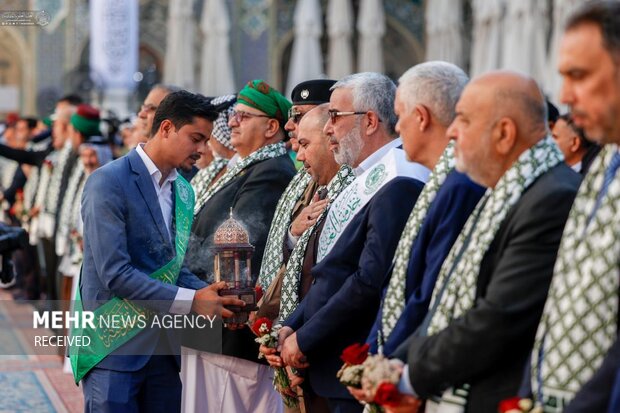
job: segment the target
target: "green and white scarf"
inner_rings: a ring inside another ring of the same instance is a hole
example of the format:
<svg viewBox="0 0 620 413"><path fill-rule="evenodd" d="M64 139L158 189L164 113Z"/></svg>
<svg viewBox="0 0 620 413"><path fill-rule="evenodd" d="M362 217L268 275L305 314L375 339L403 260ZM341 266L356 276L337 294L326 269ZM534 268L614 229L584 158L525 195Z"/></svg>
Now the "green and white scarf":
<svg viewBox="0 0 620 413"><path fill-rule="evenodd" d="M570 213L560 246L548 297L536 338L532 359L532 387L538 400L546 405L545 411L555 411L549 406L561 406L571 400L575 394L592 376L600 366L605 355L617 336L618 295L620 272L617 264L620 251L620 181L617 177L611 182L589 224L588 219L594 210L597 198L603 184L605 173L613 155L618 151L618 145L607 145L595 161L580 188Z"/></svg>
<svg viewBox="0 0 620 413"><path fill-rule="evenodd" d="M266 289L270 286L282 265L284 264L283 247L292 219L293 208L303 195L312 178L303 168L294 176L281 197L278 202L267 240L257 284Z"/></svg>
<svg viewBox="0 0 620 413"><path fill-rule="evenodd" d="M17 169L20 166L18 162L5 158L0 158L0 184L3 190L8 189L11 185L13 181L14 176Z"/></svg>
<svg viewBox="0 0 620 413"><path fill-rule="evenodd" d="M458 318L474 306L476 285L481 262L509 210L517 203L526 189L539 177L564 160L563 155L551 138L547 136L522 154L501 178L494 189L489 188L466 223L464 228L452 248L440 271L436 288L433 293L431 309L436 300L440 300L431 320L428 330L428 335L434 335L447 327L453 319ZM446 293L438 294L443 288Z"/></svg>
<svg viewBox="0 0 620 413"><path fill-rule="evenodd" d="M43 166L38 167L33 167L24 186L23 191L23 205L24 211L30 211L34 204L36 193L39 183L40 177L40 173ZM22 220L21 225L29 234L29 242L33 243L32 242L32 238L35 237L36 239L36 235L31 233L32 218L26 218ZM36 245L38 238L37 240L31 245Z"/></svg>
<svg viewBox="0 0 620 413"><path fill-rule="evenodd" d="M45 233L41 224L43 212L43 208L52 174L52 166L48 163L44 163L39 170L39 177L36 191L35 192L32 207L38 207L40 211L38 215L31 218L29 227L30 243L32 246L37 245L40 237L45 237ZM57 158L59 153L58 151L54 151L45 159L52 161Z"/></svg>
<svg viewBox="0 0 620 413"><path fill-rule="evenodd" d="M197 201L194 210L194 214L198 213L204 204L202 201L202 194L206 192L207 189L211 184L213 180L228 164L229 160L221 157L215 157L207 167L198 171L191 181L192 186L196 195Z"/></svg>
<svg viewBox="0 0 620 413"><path fill-rule="evenodd" d="M45 204L45 212L55 214L59 205L59 192L63 173L72 152L72 148L70 143L67 143L59 152L56 164L55 162L50 180L50 185L46 195Z"/></svg>
<svg viewBox="0 0 620 413"><path fill-rule="evenodd" d="M58 229L55 236L55 246L56 256L57 254L60 258L68 252L71 225L73 225L72 216L73 205L77 202L80 203L80 199L76 198L79 187L81 183L86 177L84 167L82 162L78 162L73 170L67 186L67 190L64 194L59 212L59 218Z"/></svg>
<svg viewBox="0 0 620 413"><path fill-rule="evenodd" d="M536 179L563 161L563 155L551 137L547 136L532 147L521 154L517 160L505 173L494 188L489 188L470 216L441 268L431 302L430 322L426 334L434 335L447 328L451 321L460 317L475 305L476 285L481 263L500 226L504 221L509 211L520 199L522 195ZM461 394L461 404L465 406L467 390L461 389L457 392L449 388L443 395ZM454 404L456 399L451 399L450 403ZM438 402L440 407L445 399Z"/></svg>
<svg viewBox="0 0 620 413"><path fill-rule="evenodd" d="M15 173L20 166L19 163L5 158L0 158L4 162L0 162L0 175L1 187L3 191L9 188L13 180ZM0 222L7 222L6 210L10 208L8 201L4 199L0 201Z"/></svg>
<svg viewBox="0 0 620 413"><path fill-rule="evenodd" d="M315 231L320 226L329 208L325 208L317 218L316 222L301 235L288 261L283 279L281 295L280 315L279 316L280 320L286 319L294 310L297 306L299 301L299 296L298 294L303 264L309 240ZM352 169L347 165L342 165L337 173L327 186L328 195L328 199L333 200L355 179L355 175Z"/></svg>
<svg viewBox="0 0 620 413"><path fill-rule="evenodd" d="M246 157L240 160L231 168L213 185L204 192L198 201L204 206L212 196L218 192L224 187L239 176L245 169L259 162L269 159L284 155L287 153L283 142L278 142L260 148ZM195 210L194 215L197 215L198 211Z"/></svg>
<svg viewBox="0 0 620 413"><path fill-rule="evenodd" d="M454 155L454 144L451 140L435 166L416 203L405 226L397 247L393 261L393 269L382 307L381 327L378 346L380 352L382 352L383 343L388 339L403 311L406 304L405 290L407 277L407 269L411 252L411 248L418 234L430 206L435 198L438 190L444 182L449 172L453 169L455 164Z"/></svg>
<svg viewBox="0 0 620 413"><path fill-rule="evenodd" d="M75 200L71 212L69 232L69 242L68 253L70 258L70 262L77 267L77 271L73 273L74 275L79 273L79 268L81 265L83 257L82 251L77 237L70 235L74 231L79 231L81 217L80 213L81 207L81 200L85 184L89 175L90 174L85 174L79 185L75 196Z"/></svg>
<svg viewBox="0 0 620 413"><path fill-rule="evenodd" d="M40 234L42 238L47 238L51 239L54 235L54 230L56 226L56 216L59 206L61 180L68 161L72 153L71 143L67 142L63 148L59 152L58 156L51 172L49 184L45 192L45 197L40 214Z"/></svg>
<svg viewBox="0 0 620 413"><path fill-rule="evenodd" d="M35 198L37 189L39 182L41 168L43 168L43 166L39 167L33 167L24 186L24 208L29 211L34 205Z"/></svg>

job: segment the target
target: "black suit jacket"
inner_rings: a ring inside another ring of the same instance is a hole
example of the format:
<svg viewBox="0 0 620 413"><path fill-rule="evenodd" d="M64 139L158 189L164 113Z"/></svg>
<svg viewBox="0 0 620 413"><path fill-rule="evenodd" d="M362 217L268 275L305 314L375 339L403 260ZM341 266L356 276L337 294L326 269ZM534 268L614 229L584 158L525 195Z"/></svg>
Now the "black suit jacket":
<svg viewBox="0 0 620 413"><path fill-rule="evenodd" d="M186 263L190 270L201 278L211 281L213 270L213 254L210 248L213 244L213 236L218 227L229 217L230 210L232 206L234 218L244 224L249 233L250 242L255 248L251 262L251 272L255 283L257 279L268 234L278 201L296 171L289 155L283 155L278 157L259 162L247 168L242 174L222 188L204 205L195 218L192 229L193 236L188 247ZM258 347L250 330L246 328L238 331L223 330L223 354L231 355L257 362Z"/></svg>
<svg viewBox="0 0 620 413"><path fill-rule="evenodd" d="M284 323L296 330L299 349L307 356L310 366L307 373L311 387L319 396L333 398L352 398L344 386L340 383L335 374L343 364L339 357L345 347L356 342L364 342L374 321L380 304L381 292L386 283L386 275L406 221L423 187L423 183L411 178L397 177L381 188L348 225L328 255L312 269L313 284L305 297L297 308Z"/></svg>
<svg viewBox="0 0 620 413"><path fill-rule="evenodd" d="M415 335L405 342L408 347L407 359L411 384L418 395L424 398L440 393L447 388L467 383L471 385L467 411L478 413L495 413L501 400L517 395L525 363L530 354L536 331L546 298L563 229L580 182L579 175L561 163L536 180L511 209L484 256L477 282L475 306L460 318L453 320L447 328L432 337Z"/></svg>

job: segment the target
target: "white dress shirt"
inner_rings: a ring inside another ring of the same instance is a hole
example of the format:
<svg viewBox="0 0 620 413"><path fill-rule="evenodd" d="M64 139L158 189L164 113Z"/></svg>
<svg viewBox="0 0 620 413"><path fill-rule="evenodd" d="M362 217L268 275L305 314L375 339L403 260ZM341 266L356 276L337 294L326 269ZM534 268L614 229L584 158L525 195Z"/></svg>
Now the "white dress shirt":
<svg viewBox="0 0 620 413"><path fill-rule="evenodd" d="M398 385L398 389L401 394L410 395L416 397L418 397L410 382L409 375L409 368L408 364L405 364L401 373L401 376Z"/></svg>
<svg viewBox="0 0 620 413"><path fill-rule="evenodd" d="M173 202L172 198L173 194L173 184L179 175L175 168L170 173L161 185L160 184L163 175L152 160L146 153L143 148L144 144L142 143L135 148L146 167L151 177L158 200L170 241L174 246L174 240L172 237L172 226ZM195 290L179 287L173 303L170 308L169 312L173 314L189 314L195 294Z"/></svg>
<svg viewBox="0 0 620 413"><path fill-rule="evenodd" d="M377 150L361 162L354 170L355 176L359 176L376 164L380 160L392 149L402 145L402 141L400 137L399 137L389 142Z"/></svg>

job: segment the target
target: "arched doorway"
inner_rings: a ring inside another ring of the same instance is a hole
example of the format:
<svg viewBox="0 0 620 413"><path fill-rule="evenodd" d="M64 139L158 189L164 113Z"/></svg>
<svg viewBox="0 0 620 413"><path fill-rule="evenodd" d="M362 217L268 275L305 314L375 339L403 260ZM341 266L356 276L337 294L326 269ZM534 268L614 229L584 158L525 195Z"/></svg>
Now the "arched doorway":
<svg viewBox="0 0 620 413"><path fill-rule="evenodd" d="M383 49L385 69L385 74L396 81L407 69L418 63L424 61L424 47L419 39L398 21L390 16L386 16L386 33L383 39ZM274 84L284 90L289 85L285 85L288 74L294 36L293 30L289 30L276 44L273 53L274 59L272 69ZM324 34L321 40L321 47L325 66L326 64L328 45L328 36ZM355 32L351 40L355 69L357 54L357 38Z"/></svg>
<svg viewBox="0 0 620 413"><path fill-rule="evenodd" d="M35 106L35 101L36 79L34 75L34 63L31 49L22 35L16 29L9 27L0 27L0 116L6 115L8 111L17 111L23 114L30 115L34 115L36 111Z"/></svg>

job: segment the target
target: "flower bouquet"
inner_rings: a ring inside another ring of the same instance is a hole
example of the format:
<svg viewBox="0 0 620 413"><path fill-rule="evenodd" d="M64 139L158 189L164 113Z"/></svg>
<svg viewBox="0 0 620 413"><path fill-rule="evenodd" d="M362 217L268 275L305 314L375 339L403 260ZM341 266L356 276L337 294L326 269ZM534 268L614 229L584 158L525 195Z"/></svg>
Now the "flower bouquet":
<svg viewBox="0 0 620 413"><path fill-rule="evenodd" d="M378 354L376 355L371 355L364 361L363 365L364 369L361 382L362 387L372 399L375 404L382 406L395 406L400 402L401 396L397 386L401 376L403 363L399 360L386 358L382 355Z"/></svg>
<svg viewBox="0 0 620 413"><path fill-rule="evenodd" d="M271 348L277 348L279 331L282 327L280 324L273 326L273 322L268 318L262 317L255 320L252 325L251 329L258 337L254 340L261 345ZM274 387L280 394L286 407L292 408L298 406L298 400L297 396L290 387L290 381L284 367L275 367L274 383ZM264 358L263 354L259 352L258 359Z"/></svg>
<svg viewBox="0 0 620 413"><path fill-rule="evenodd" d="M371 400L363 411L372 413L384 411L381 406L393 407L401 403L402 396L397 387L402 371L403 365L401 361L387 358L382 355L368 355L369 344L360 345L356 343L344 349L341 358L344 364L337 374L340 382L347 386L364 390L367 400Z"/></svg>
<svg viewBox="0 0 620 413"><path fill-rule="evenodd" d="M16 192L15 197L15 201L13 205L9 210L9 213L15 217L21 223L28 223L30 219L28 212L24 206L24 198L23 189L19 188Z"/></svg>
<svg viewBox="0 0 620 413"><path fill-rule="evenodd" d="M373 402L367 404L364 413L378 413L384 411L376 401L376 388L371 395L368 391L367 385L371 382L365 377L366 373L367 363L375 357L368 354L369 344L363 345L356 343L349 346L342 351L341 358L344 363L340 370L338 371L337 376L341 383L346 386L358 389L364 389L371 398ZM379 394L379 401L389 397L384 392L389 389L382 388ZM398 394L397 388L396 393Z"/></svg>
<svg viewBox="0 0 620 413"><path fill-rule="evenodd" d="M260 302L264 294L264 292L262 286L257 284L255 287L256 301L256 303Z"/></svg>
<svg viewBox="0 0 620 413"><path fill-rule="evenodd" d="M543 413L543 410L541 406L535 406L532 400L528 398L515 397L503 400L499 404L499 413Z"/></svg>
<svg viewBox="0 0 620 413"><path fill-rule="evenodd" d="M362 365L368 356L369 345L367 344L362 345L358 343L355 343L344 349L340 357L344 363L340 370L338 371L337 376L341 383L348 387L361 388L361 382L364 369L363 365Z"/></svg>

